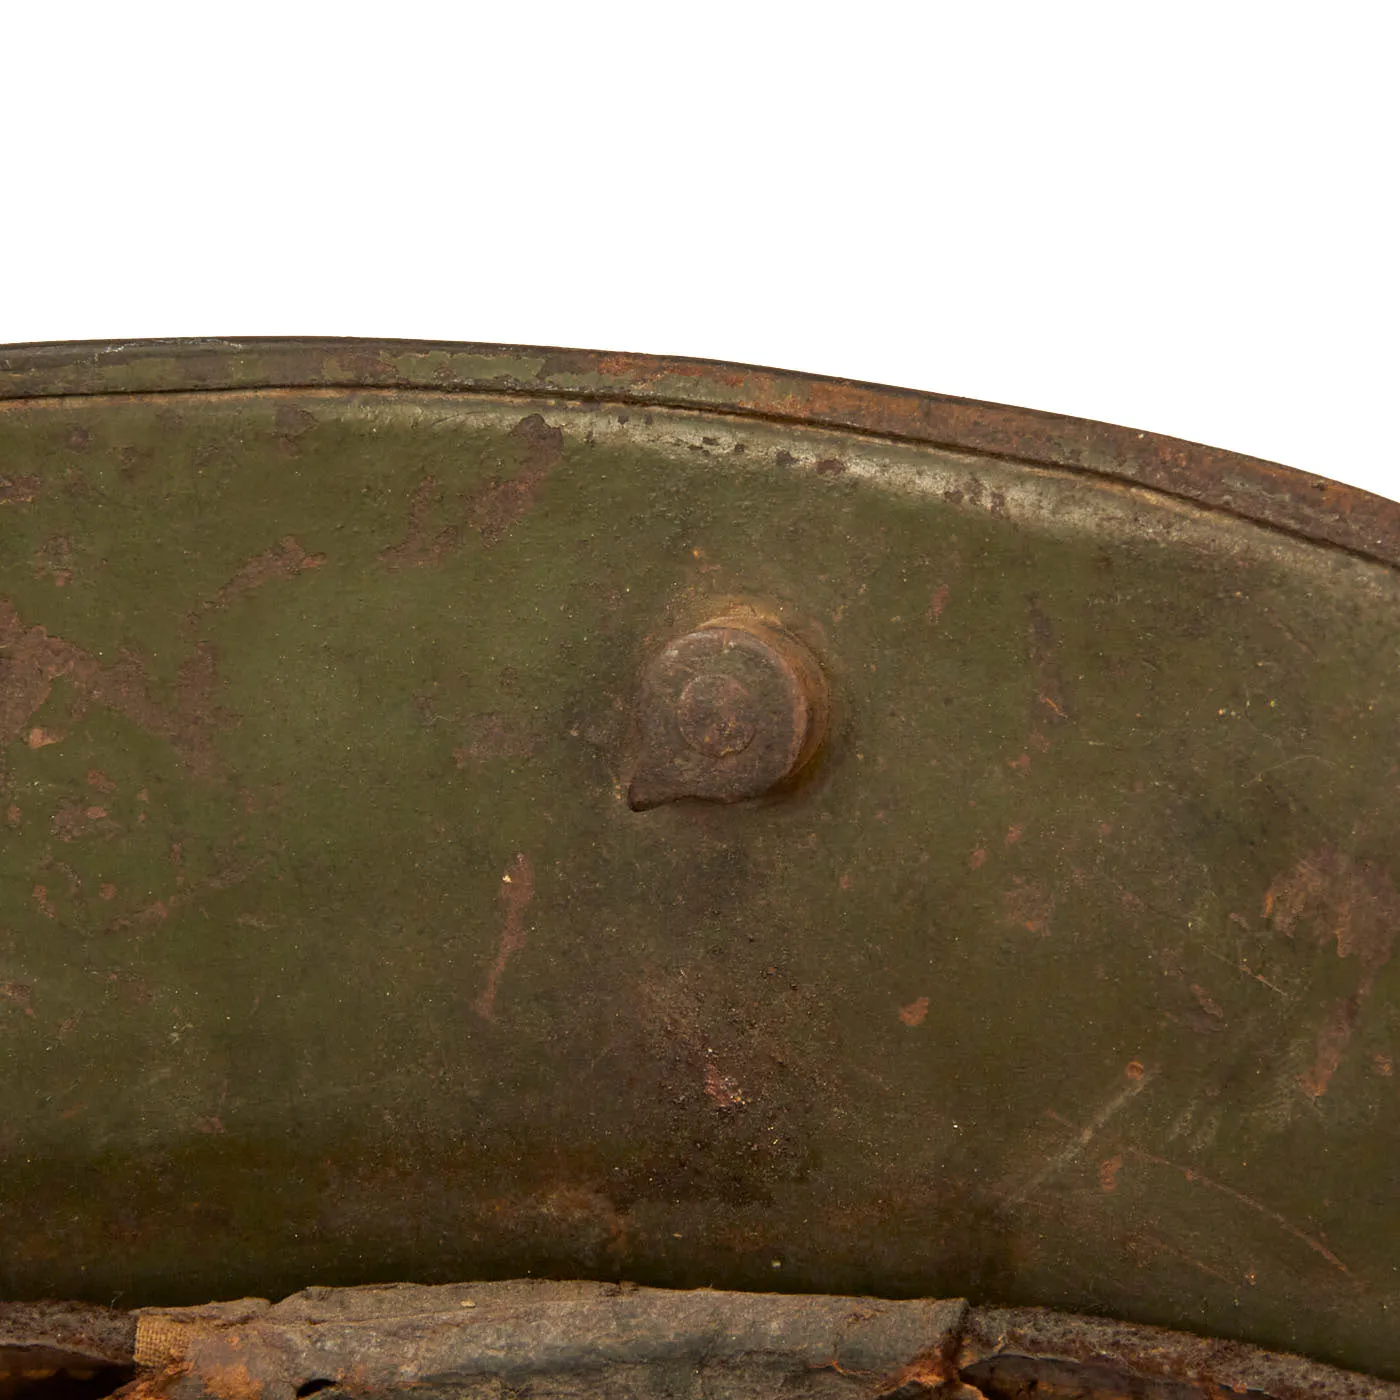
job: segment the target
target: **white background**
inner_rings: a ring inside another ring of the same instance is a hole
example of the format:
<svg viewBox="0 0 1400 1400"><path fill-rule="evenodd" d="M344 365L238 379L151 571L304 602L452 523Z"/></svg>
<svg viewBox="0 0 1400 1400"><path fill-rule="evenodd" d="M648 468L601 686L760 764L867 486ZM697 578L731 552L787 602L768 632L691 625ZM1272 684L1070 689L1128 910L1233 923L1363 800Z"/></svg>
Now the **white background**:
<svg viewBox="0 0 1400 1400"><path fill-rule="evenodd" d="M183 335L333 334L487 340L688 354L815 371L1055 410L1209 442L1400 496L1395 409L1400 8L1393 3L931 3L459 4L190 0L177 4L0 0L0 342Z"/></svg>

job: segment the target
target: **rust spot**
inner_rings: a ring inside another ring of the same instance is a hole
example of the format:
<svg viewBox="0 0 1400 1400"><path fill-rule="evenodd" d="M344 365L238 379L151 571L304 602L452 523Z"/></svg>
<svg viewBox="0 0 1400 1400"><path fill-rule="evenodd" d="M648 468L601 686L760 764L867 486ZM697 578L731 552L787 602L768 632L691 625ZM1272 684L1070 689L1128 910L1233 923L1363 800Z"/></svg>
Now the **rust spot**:
<svg viewBox="0 0 1400 1400"><path fill-rule="evenodd" d="M61 803L50 821L50 833L65 842L70 842L92 831L94 823L106 819L108 814L105 808L98 806L84 806L81 802L69 800Z"/></svg>
<svg viewBox="0 0 1400 1400"><path fill-rule="evenodd" d="M269 1387L270 1381L279 1391L285 1387L275 1384L279 1378L265 1379L255 1374L246 1364L207 1364L201 1368L200 1379L205 1390L216 1400L262 1400Z"/></svg>
<svg viewBox="0 0 1400 1400"><path fill-rule="evenodd" d="M49 900L48 889L45 885L35 884L32 891L33 897L41 913L51 919L56 918L56 910Z"/></svg>
<svg viewBox="0 0 1400 1400"><path fill-rule="evenodd" d="M1129 1079L1135 1081L1140 1081L1144 1078L1145 1070L1144 1065L1139 1060L1131 1060L1125 1068L1125 1076Z"/></svg>
<svg viewBox="0 0 1400 1400"><path fill-rule="evenodd" d="M721 1108L730 1108L744 1105L747 1101L737 1080L721 1072L715 1064L707 1063L705 1067L704 1086L706 1094Z"/></svg>
<svg viewBox="0 0 1400 1400"><path fill-rule="evenodd" d="M1028 753L1023 752L1016 759L1007 761L1008 767L1023 773L1029 771L1031 761Z"/></svg>
<svg viewBox="0 0 1400 1400"><path fill-rule="evenodd" d="M1067 698L1066 685L1056 658L1053 623L1033 594L1028 601L1028 656L1034 693L1031 715L1032 724L1045 723L1056 725L1066 723L1071 717L1071 707Z"/></svg>
<svg viewBox="0 0 1400 1400"><path fill-rule="evenodd" d="M1101 1163L1099 1171L1099 1181L1101 1189L1105 1192L1110 1193L1116 1191L1118 1174L1123 1164L1123 1157L1118 1154Z"/></svg>
<svg viewBox="0 0 1400 1400"><path fill-rule="evenodd" d="M1047 893L1037 884L1016 876L1012 887L1004 896L1007 921L1043 937L1049 936L1052 931L1050 921L1053 914L1055 901L1053 896Z"/></svg>
<svg viewBox="0 0 1400 1400"><path fill-rule="evenodd" d="M669 802L690 798L731 803L768 793L798 774L822 744L827 716L827 686L818 663L802 643L779 626L746 614L719 617L673 640L649 661L636 701L638 739L627 795L632 810L644 811Z"/></svg>
<svg viewBox="0 0 1400 1400"><path fill-rule="evenodd" d="M1024 829L1018 825L1013 825L1008 830L1005 837L1004 843L1007 847L1013 845L1020 841Z"/></svg>
<svg viewBox="0 0 1400 1400"><path fill-rule="evenodd" d="M7 822L11 827L16 827L20 825L22 817L22 812L18 805L12 804L7 808L6 815Z"/></svg>
<svg viewBox="0 0 1400 1400"><path fill-rule="evenodd" d="M117 887L111 883L103 883L99 889L99 897L105 901L110 901L115 898L117 891Z"/></svg>
<svg viewBox="0 0 1400 1400"><path fill-rule="evenodd" d="M1208 1015L1215 1018L1224 1019L1224 1013L1221 1007L1209 994L1204 988L1197 984L1191 984L1191 990L1202 1010Z"/></svg>
<svg viewBox="0 0 1400 1400"><path fill-rule="evenodd" d="M203 605L206 610L223 609L273 580L295 578L305 571L317 569L325 563L326 555L308 553L293 536L287 536L276 546L267 550L248 561L214 597Z"/></svg>
<svg viewBox="0 0 1400 1400"><path fill-rule="evenodd" d="M32 987L28 984L15 981L0 981L0 1001L15 1007L31 1018L34 1014L32 1006Z"/></svg>
<svg viewBox="0 0 1400 1400"><path fill-rule="evenodd" d="M923 1023L927 1016L930 1005L930 997L922 996L909 1004L899 1008L898 1015L903 1024L910 1027L915 1027Z"/></svg>
<svg viewBox="0 0 1400 1400"><path fill-rule="evenodd" d="M33 501L42 491L42 481L38 476L31 476L12 477L0 476L0 505L14 503L28 503Z"/></svg>
<svg viewBox="0 0 1400 1400"><path fill-rule="evenodd" d="M969 865L971 869L976 870L982 867L987 858L987 851L983 848L979 848L974 850L969 858Z"/></svg>
<svg viewBox="0 0 1400 1400"><path fill-rule="evenodd" d="M878 1400L919 1400L945 1393L945 1386L951 1383L955 1392L961 1392L970 1398L975 1393L956 1383L958 1375L956 1364L938 1348L928 1348L893 1375L878 1382ZM832 1368L842 1375L855 1375L859 1373L844 1370L833 1362Z"/></svg>
<svg viewBox="0 0 1400 1400"><path fill-rule="evenodd" d="M518 853L501 878L500 897L505 909L505 919L500 946L495 962L489 972L486 985L474 1004L478 1014L489 1021L494 1019L496 998L500 980L512 955L524 947L526 936L524 916L534 896L534 876L530 862L523 853Z"/></svg>
<svg viewBox="0 0 1400 1400"><path fill-rule="evenodd" d="M47 578L58 587L64 587L74 576L76 562L69 537L55 536L47 541L36 550L32 566L33 577L40 580Z"/></svg>
<svg viewBox="0 0 1400 1400"><path fill-rule="evenodd" d="M931 623L936 625L940 620L947 603L950 592L950 586L946 583L942 583L935 591L930 601L926 614L927 620Z"/></svg>
<svg viewBox="0 0 1400 1400"><path fill-rule="evenodd" d="M85 776L88 786L105 793L112 793L116 788L116 784L100 770L96 768L90 768Z"/></svg>
<svg viewBox="0 0 1400 1400"><path fill-rule="evenodd" d="M41 727L34 727L29 732L26 740L29 748L36 749L60 742L63 736L58 732L47 730Z"/></svg>
<svg viewBox="0 0 1400 1400"><path fill-rule="evenodd" d="M1394 1070L1393 1062L1390 1056L1376 1051L1372 1056L1372 1063L1376 1074L1382 1077L1389 1078L1393 1076Z"/></svg>

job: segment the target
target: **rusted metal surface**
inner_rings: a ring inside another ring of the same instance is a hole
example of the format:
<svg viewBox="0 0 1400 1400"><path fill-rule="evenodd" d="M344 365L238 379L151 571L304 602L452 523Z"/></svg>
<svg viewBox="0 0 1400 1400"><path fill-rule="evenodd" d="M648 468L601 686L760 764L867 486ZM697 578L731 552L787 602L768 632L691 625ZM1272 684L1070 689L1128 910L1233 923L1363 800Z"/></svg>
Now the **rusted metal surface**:
<svg viewBox="0 0 1400 1400"><path fill-rule="evenodd" d="M1338 482L1207 446L1072 417L918 391L764 368L684 358L553 348L430 342L255 338L251 339L0 347L0 397L294 387L440 390L679 407L829 427L946 447L1029 464L1083 471L1126 480L1392 563L1400 563L1400 506ZM27 489L19 479L0 483L0 493Z"/></svg>
<svg viewBox="0 0 1400 1400"><path fill-rule="evenodd" d="M642 1289L608 1284L519 1281L429 1288L414 1286L307 1291L273 1305L259 1299L140 1313L134 1356L143 1373L126 1395L175 1400L285 1400L322 1391L366 1397L399 1393L469 1396L660 1398L862 1397L866 1400L1254 1400L1397 1400L1400 1387L1284 1356L1168 1332L1030 1310L973 1309L966 1302Z"/></svg>
<svg viewBox="0 0 1400 1400"><path fill-rule="evenodd" d="M1297 1356L1271 1353L1250 1346L1097 1319L1062 1315L1041 1309L972 1308L968 1313L958 1355L959 1375L998 1400L1035 1396L1037 1400L1072 1400L1080 1394L1091 1400L1221 1400L1238 1396L1251 1400L1381 1400L1400 1395L1400 1386L1322 1366Z"/></svg>
<svg viewBox="0 0 1400 1400"><path fill-rule="evenodd" d="M63 1302L22 1303L18 1302L0 1302L0 1349L16 1351L32 1348L63 1352L82 1359L88 1364L128 1364L131 1360L135 1338L135 1314L109 1307Z"/></svg>
<svg viewBox="0 0 1400 1400"><path fill-rule="evenodd" d="M162 1305L328 1284L547 1276L1044 1305L1208 1332L1400 1378L1398 869L1395 508L1276 469L1107 429L997 410L764 372L539 350L263 343L3 351L0 470L0 1293ZM820 754L781 795L633 808L638 698L667 643L744 609L802 640L823 667L831 716Z"/></svg>
<svg viewBox="0 0 1400 1400"><path fill-rule="evenodd" d="M636 811L685 798L730 802L761 796L800 774L825 737L828 704L825 681L815 656L793 635L756 617L736 616L717 619L669 643L646 670L638 706L642 734L640 751L629 785L629 801Z"/></svg>
<svg viewBox="0 0 1400 1400"><path fill-rule="evenodd" d="M932 1393L957 1374L955 1357L965 1305L955 1302L790 1297L701 1291L677 1293L586 1283L511 1282L430 1289L415 1287L307 1292L272 1306L257 1300L141 1315L136 1360L156 1373L140 1383L140 1394L244 1400L279 1399L329 1384L362 1393L439 1388L466 1394L522 1393L553 1396L868 1395Z"/></svg>
<svg viewBox="0 0 1400 1400"><path fill-rule="evenodd" d="M133 1378L137 1318L135 1314L97 1306L53 1302L36 1304L0 1303L0 1400L99 1400Z"/></svg>

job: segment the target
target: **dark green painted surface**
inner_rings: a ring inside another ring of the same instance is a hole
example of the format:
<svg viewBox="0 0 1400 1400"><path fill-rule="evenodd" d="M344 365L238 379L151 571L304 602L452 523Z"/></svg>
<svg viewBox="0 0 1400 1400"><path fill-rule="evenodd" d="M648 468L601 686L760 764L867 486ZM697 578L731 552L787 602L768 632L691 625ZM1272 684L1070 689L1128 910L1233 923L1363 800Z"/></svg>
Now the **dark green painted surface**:
<svg viewBox="0 0 1400 1400"><path fill-rule="evenodd" d="M1117 484L819 430L685 412L401 391L253 391L0 405L0 813L0 1292L170 1303L380 1279L578 1274L669 1284L944 1295L1087 1310L1233 1336L1400 1376L1400 1026L1397 1022L1397 576L1385 566ZM835 736L799 792L736 808L626 806L631 701L641 668L666 638L747 600L779 617L824 659L833 689Z"/></svg>

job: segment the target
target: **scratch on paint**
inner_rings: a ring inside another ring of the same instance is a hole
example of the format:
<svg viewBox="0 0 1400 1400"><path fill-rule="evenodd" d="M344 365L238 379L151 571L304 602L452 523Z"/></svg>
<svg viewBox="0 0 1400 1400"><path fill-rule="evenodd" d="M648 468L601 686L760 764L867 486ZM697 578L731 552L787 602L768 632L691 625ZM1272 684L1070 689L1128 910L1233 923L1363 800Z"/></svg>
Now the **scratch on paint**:
<svg viewBox="0 0 1400 1400"><path fill-rule="evenodd" d="M474 1003L475 1009L484 1019L493 1020L496 997L500 980L512 955L524 946L526 933L524 915L534 896L534 875L529 860L523 853L518 853L501 878L500 896L505 908L505 921L499 950L483 990Z"/></svg>
<svg viewBox="0 0 1400 1400"><path fill-rule="evenodd" d="M1333 946L1339 959L1355 959L1355 993L1332 1004L1317 1031L1314 1063L1296 1079L1309 1099L1321 1099L1349 1049L1363 1006L1375 988L1380 971L1390 959L1400 918L1400 899L1386 870L1325 845L1299 861L1293 870L1270 885L1263 898L1263 913L1276 931L1293 940L1308 934L1318 948Z"/></svg>
<svg viewBox="0 0 1400 1400"><path fill-rule="evenodd" d="M1242 974L1251 978L1278 995L1283 996L1286 1000L1290 999L1289 993L1250 968L1243 960L1237 963L1230 960L1206 945L1202 945L1203 951L1220 962Z"/></svg>
<svg viewBox="0 0 1400 1400"><path fill-rule="evenodd" d="M1347 1266L1321 1242L1296 1227L1282 1215L1239 1191L1205 1176L1195 1169L1177 1164L1136 1147L1130 1147L1126 1150L1137 1158L1181 1173L1189 1183L1202 1185L1221 1193L1268 1219L1323 1258L1340 1272L1350 1274Z"/></svg>
<svg viewBox="0 0 1400 1400"><path fill-rule="evenodd" d="M1167 1253L1180 1259L1200 1271L1234 1288L1254 1282L1252 1273L1242 1278L1234 1278L1221 1272L1182 1250L1151 1235L1144 1234L1137 1237L1139 1241L1154 1250Z"/></svg>
<svg viewBox="0 0 1400 1400"><path fill-rule="evenodd" d="M1009 1199L1011 1204L1023 1204L1048 1180L1062 1171L1080 1157L1099 1132L1151 1082L1152 1075L1145 1072L1136 1077L1130 1077L1128 1084L1110 1099L1065 1148L1050 1158L1023 1188Z"/></svg>

